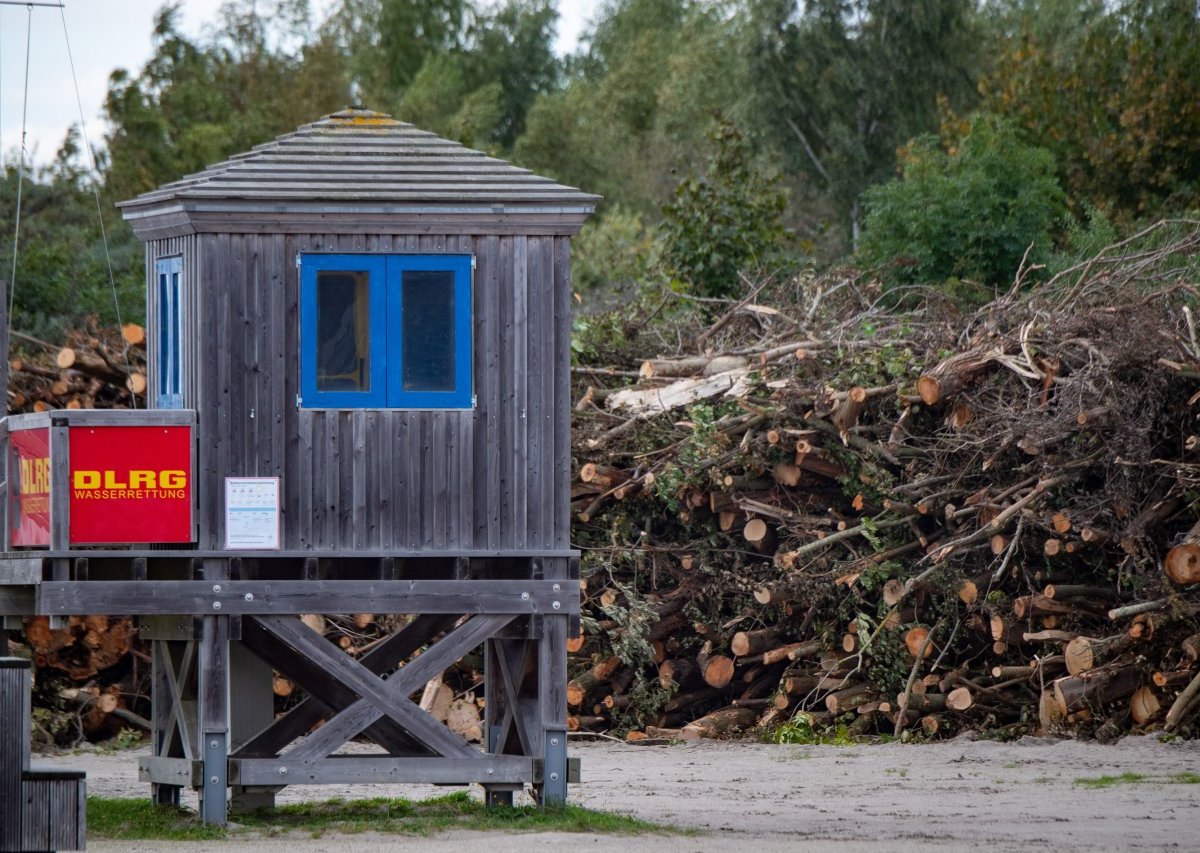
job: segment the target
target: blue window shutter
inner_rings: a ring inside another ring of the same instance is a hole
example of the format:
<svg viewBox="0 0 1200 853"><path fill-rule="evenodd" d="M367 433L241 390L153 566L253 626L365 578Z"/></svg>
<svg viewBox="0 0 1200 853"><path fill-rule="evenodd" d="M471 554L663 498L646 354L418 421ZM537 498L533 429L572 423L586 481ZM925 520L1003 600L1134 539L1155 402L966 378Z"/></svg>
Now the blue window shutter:
<svg viewBox="0 0 1200 853"><path fill-rule="evenodd" d="M156 349L155 380L155 407L161 409L183 408L182 385L182 314L181 310L182 290L182 260L179 256L157 260L155 267L157 287L157 322L158 344Z"/></svg>

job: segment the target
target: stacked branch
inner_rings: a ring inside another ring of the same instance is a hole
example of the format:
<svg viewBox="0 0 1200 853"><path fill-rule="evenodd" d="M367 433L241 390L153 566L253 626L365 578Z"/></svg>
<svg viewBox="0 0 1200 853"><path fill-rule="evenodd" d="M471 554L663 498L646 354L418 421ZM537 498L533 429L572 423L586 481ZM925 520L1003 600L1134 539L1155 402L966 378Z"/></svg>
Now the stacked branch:
<svg viewBox="0 0 1200 853"><path fill-rule="evenodd" d="M145 406L146 378L145 329L137 324L127 324L120 330L102 329L93 322L87 328L69 332L65 345L59 346L22 335L14 335L14 347L18 353L9 361L8 413L39 412L57 409L135 408Z"/></svg>
<svg viewBox="0 0 1200 853"><path fill-rule="evenodd" d="M1200 480L1200 431L1191 433L1200 399L1200 348L1189 305L1197 291L1174 277L1195 255L1195 234L1107 254L1026 294L1015 291L959 317L940 304L886 310L858 279L806 277L759 288L756 311L739 302L722 315L685 309L665 328L643 326L620 335L627 348L576 371L574 541L585 548L585 636L577 642L576 669L587 674L603 661L605 676L578 707L591 728L712 736L786 722L802 711L810 721L844 720L857 732L914 730L938 737L968 728L1065 730L1103 737L1159 727L1190 733L1199 716L1200 532L1194 502ZM683 597L683 608L660 616L661 602ZM705 677L714 660L720 662L720 679ZM656 638L656 618L672 624ZM702 353L678 346L702 340Z"/></svg>

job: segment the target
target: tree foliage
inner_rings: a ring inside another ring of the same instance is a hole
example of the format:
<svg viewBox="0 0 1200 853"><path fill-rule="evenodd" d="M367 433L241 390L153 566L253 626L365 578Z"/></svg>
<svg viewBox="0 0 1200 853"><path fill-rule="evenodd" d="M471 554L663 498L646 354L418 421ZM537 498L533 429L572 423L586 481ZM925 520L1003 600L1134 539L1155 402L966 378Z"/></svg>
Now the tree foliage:
<svg viewBox="0 0 1200 853"><path fill-rule="evenodd" d="M365 95L370 102L393 108L396 99L414 80L429 59L458 48L463 44L470 6L469 0L342 0L340 6L329 22L328 28L347 49L350 73L364 88Z"/></svg>
<svg viewBox="0 0 1200 853"><path fill-rule="evenodd" d="M951 278L968 279L996 288L1008 285L1028 249L1032 261L1044 259L1051 245L1051 229L1063 214L1064 196L1055 178L1053 157L1045 150L1022 143L1012 127L980 117L971 124L968 134L948 153L935 136L921 137L905 150L901 178L867 189L865 196L867 212L860 256L868 265L888 265L884 276L892 283L939 283Z"/></svg>
<svg viewBox="0 0 1200 853"><path fill-rule="evenodd" d="M866 188L889 178L895 170L895 151L910 139L938 128L938 96L948 97L956 109L972 104L979 55L971 0L928 0L919 4L896 0L756 0L750 4L754 23L753 72L759 94L756 112L792 168L803 173L834 202L851 237L858 233L860 197Z"/></svg>
<svg viewBox="0 0 1200 853"><path fill-rule="evenodd" d="M1194 204L1200 187L1200 9L1191 0L1135 0L1121 3L1104 15L1091 2L1070 36L1045 25L1036 14L1023 18L1017 31L1006 39L998 64L983 84L986 109L1015 119L1027 137L1052 151L1076 208L1088 202L1120 218L1148 215L1166 205Z"/></svg>
<svg viewBox="0 0 1200 853"><path fill-rule="evenodd" d="M4 238L3 275L13 300L12 328L46 339L56 339L66 327L80 324L85 317L95 314L106 323L116 322L118 307L123 318L139 318L143 312L142 292L144 256L140 244L120 226L117 212L106 205L104 225L109 237L106 250L90 176L79 164L79 132L72 127L51 165L37 172L28 171L22 184L21 224L15 262L10 241L13 236L16 210L17 166L9 165L0 184L0 232ZM108 276L111 256L113 282Z"/></svg>
<svg viewBox="0 0 1200 853"><path fill-rule="evenodd" d="M885 267L893 283L973 278L996 286L1008 282L1026 247L1069 253L1156 216L1195 207L1200 197L1200 12L1191 0L605 0L576 50L566 57L553 53L558 0L340 0L318 21L309 0L225 0L214 23L196 35L180 29L181 0L172 0L155 17L153 54L143 67L113 71L104 108L108 124L99 153L103 198L122 302L136 306L141 286L137 242L109 205L180 177L348 105L351 81L361 84L365 105L606 197L598 217L576 241L580 288L624 292L641 285L662 286L670 275L701 293L738 295L739 273L764 262L785 232L823 263L849 252L863 222L862 258ZM111 300L96 273L103 251L72 137L51 167L27 170L17 304L20 322L49 328L62 304L110 313ZM709 134L718 111L728 120L716 154ZM14 199L16 167L8 164L0 196ZM1064 202L1074 218L1055 221Z"/></svg>
<svg viewBox="0 0 1200 853"><path fill-rule="evenodd" d="M701 295L711 297L735 296L743 287L738 273L765 267L777 259L785 243L782 215L786 205L786 196L776 183L754 169L742 134L734 127L722 121L712 135L715 149L704 175L686 177L677 187L674 199L665 207L662 228L662 262L672 280Z"/></svg>
<svg viewBox="0 0 1200 853"><path fill-rule="evenodd" d="M333 61L331 42L306 42L307 3L303 0L275 0L270 4L236 0L222 7L223 26L204 39L189 39L179 28L180 3L166 6L156 15L152 57L137 75L120 68L111 74L105 110L110 129L106 139L109 161L107 182L116 198L126 198L202 168L346 104L345 76Z"/></svg>

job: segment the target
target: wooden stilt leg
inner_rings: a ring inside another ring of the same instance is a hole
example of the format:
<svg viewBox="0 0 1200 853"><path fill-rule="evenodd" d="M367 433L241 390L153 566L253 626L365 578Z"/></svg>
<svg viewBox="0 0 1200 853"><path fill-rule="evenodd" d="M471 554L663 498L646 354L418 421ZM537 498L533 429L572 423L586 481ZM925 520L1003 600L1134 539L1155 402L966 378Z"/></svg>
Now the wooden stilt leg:
<svg viewBox="0 0 1200 853"><path fill-rule="evenodd" d="M514 740L514 719L519 714L517 690L520 686L521 673L517 673L515 685L507 662L511 660L509 647L515 644L524 644L523 640L488 639L484 646L484 671L486 704L485 709L485 738L486 752L494 754L511 754L520 750L510 748ZM514 787L510 785L484 785L484 802L487 807L511 807L513 803Z"/></svg>
<svg viewBox="0 0 1200 853"><path fill-rule="evenodd" d="M204 616L198 661L198 711L203 771L201 793L201 816L204 823L222 825L227 822L227 774L229 743L229 616Z"/></svg>
<svg viewBox="0 0 1200 853"><path fill-rule="evenodd" d="M565 612L561 615L547 615L543 617L543 635L540 641L538 675L538 700L542 733L543 778L538 798L541 805L564 805L567 797L566 699L565 692L567 680L566 644L569 618ZM551 559L545 561L544 568L547 580L562 581L564 600L571 591L567 589L567 564L565 560Z"/></svg>

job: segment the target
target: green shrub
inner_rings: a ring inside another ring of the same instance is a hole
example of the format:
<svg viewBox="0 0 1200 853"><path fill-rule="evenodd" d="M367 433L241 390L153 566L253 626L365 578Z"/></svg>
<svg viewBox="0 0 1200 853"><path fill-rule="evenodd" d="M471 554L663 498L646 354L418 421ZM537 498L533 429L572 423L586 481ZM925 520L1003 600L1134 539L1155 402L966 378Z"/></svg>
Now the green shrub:
<svg viewBox="0 0 1200 853"><path fill-rule="evenodd" d="M743 290L738 273L771 265L785 245L786 233L781 221L787 197L777 182L755 170L746 141L734 126L721 122L712 136L716 149L703 176L688 176L677 186L674 200L664 207L664 220L661 226L663 267L677 287L708 297L733 297Z"/></svg>
<svg viewBox="0 0 1200 853"><path fill-rule="evenodd" d="M636 211L614 204L601 215L588 221L572 243L572 274L574 291L590 296L592 302L608 297L633 294L644 281L653 246L653 232L647 228Z"/></svg>
<svg viewBox="0 0 1200 853"><path fill-rule="evenodd" d="M970 279L998 290L1010 284L1026 251L1031 245L1030 261L1044 260L1051 246L1051 226L1063 216L1065 199L1056 179L1054 159L1046 150L1023 143L1009 125L985 117L976 119L956 149L946 152L934 137L923 137L911 143L903 158L902 177L869 189L864 197L867 210L859 257L868 266L885 266L882 275L886 284L944 283L954 279Z"/></svg>

